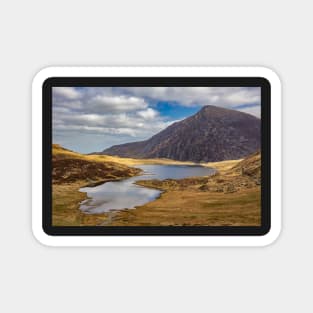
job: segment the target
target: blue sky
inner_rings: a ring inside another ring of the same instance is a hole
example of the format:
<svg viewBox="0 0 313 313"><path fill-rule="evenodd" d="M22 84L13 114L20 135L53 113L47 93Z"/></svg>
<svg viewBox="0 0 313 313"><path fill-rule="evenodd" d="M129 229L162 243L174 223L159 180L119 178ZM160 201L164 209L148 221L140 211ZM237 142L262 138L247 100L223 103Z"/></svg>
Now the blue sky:
<svg viewBox="0 0 313 313"><path fill-rule="evenodd" d="M188 116L190 116L198 112L201 107L200 105L195 105L191 107L187 107L179 105L179 103L175 102L160 101L156 103L154 108L163 116L169 119L176 120L182 119Z"/></svg>
<svg viewBox="0 0 313 313"><path fill-rule="evenodd" d="M148 139L174 122L181 120L196 113L205 105L213 105L242 111L260 117L260 88L256 87L78 87L53 87L53 142L60 144L66 148L83 153L98 152L113 145Z"/></svg>

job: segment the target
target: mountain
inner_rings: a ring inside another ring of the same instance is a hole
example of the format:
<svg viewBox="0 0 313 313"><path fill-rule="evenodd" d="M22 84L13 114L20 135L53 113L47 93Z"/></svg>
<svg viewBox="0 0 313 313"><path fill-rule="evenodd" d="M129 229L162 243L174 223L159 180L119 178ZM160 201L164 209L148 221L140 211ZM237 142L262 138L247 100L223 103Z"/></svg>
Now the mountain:
<svg viewBox="0 0 313 313"><path fill-rule="evenodd" d="M249 114L238 111L212 106L205 106L195 114L181 121L174 123L149 139L144 141L116 145L104 150L99 154L116 155L121 157L144 158L168 158L181 161L210 162L242 158L260 149L261 137L261 120Z"/></svg>

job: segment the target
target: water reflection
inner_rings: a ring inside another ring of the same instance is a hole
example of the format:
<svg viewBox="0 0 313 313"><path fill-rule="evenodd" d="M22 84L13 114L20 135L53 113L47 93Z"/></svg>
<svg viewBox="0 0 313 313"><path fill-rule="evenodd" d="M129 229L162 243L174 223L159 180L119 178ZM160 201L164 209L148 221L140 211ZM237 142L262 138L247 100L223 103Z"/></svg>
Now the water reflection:
<svg viewBox="0 0 313 313"><path fill-rule="evenodd" d="M144 179L161 179L161 180L169 178L177 179L195 176L206 176L211 174L215 171L213 169L197 166L165 165L141 165L136 167L140 168L144 171L143 174L120 181L104 183L95 187L89 187L81 188L80 191L87 192L89 199L88 199L81 203L80 209L85 212L90 214L107 212L112 210L116 210L128 208L133 208L142 205L155 199L160 195L161 191L136 185L133 182Z"/></svg>

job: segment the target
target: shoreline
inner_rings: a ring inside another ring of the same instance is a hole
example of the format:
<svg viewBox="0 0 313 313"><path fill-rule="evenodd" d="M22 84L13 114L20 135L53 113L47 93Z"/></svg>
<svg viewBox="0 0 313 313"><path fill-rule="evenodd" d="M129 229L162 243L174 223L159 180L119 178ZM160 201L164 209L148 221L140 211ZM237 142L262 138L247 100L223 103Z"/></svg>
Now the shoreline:
<svg viewBox="0 0 313 313"><path fill-rule="evenodd" d="M109 226L114 224L115 218L117 216L122 212L126 212L130 210L121 210L115 211L114 216L108 212L96 214L87 214L79 209L81 202L88 199L87 193L80 191L81 188L88 187L94 187L107 182L118 181L132 177L139 176L142 170L135 167L137 165L143 165L147 164L156 165L179 165L211 167L219 173L241 161L239 160L229 160L225 161L204 163L182 162L162 159L160 160L153 160L151 159L143 161L143 159L135 159L131 167L135 168L140 171L137 175L133 175L129 177L123 177L112 179L103 179L99 181L92 182L80 181L63 185L53 184L53 190L60 190L64 188L66 192L65 199L68 194L72 201L76 201L76 205L72 202L66 202L64 205L64 223L59 219L54 219L54 225L64 226L68 225L95 226ZM167 194L171 192L159 186L149 186L141 184L136 181L136 185L159 190L161 191L160 195L155 199L146 203L143 206L149 205L158 200L163 198ZM103 160L96 160L100 162L106 162L101 158ZM134 207L134 211L138 209L138 207ZM71 220L70 215L75 216ZM200 175L196 179L202 178ZM55 194L55 199L54 204L57 199ZM127 159L127 163L129 163L129 159ZM67 213L70 217L66 216ZM56 211L55 207L53 211Z"/></svg>
<svg viewBox="0 0 313 313"><path fill-rule="evenodd" d="M114 214L110 224L105 225L112 226L213 226L260 226L261 222L261 189L257 177L237 169L243 166L241 160L231 160L229 161L214 162L214 168L217 172L209 176L199 176L180 179L150 180L140 180L136 182L137 185L162 191L159 197L142 205L135 207L134 210L120 210ZM212 162L207 165L213 166Z"/></svg>
<svg viewBox="0 0 313 313"><path fill-rule="evenodd" d="M138 176L136 175L128 177L122 177L114 179L105 179L93 182L88 183L88 184L81 187L82 188L91 187L95 187L105 183L111 182L115 182L120 181L133 177ZM141 169L137 168L135 169L141 170L138 173L138 175L143 173L143 171Z"/></svg>

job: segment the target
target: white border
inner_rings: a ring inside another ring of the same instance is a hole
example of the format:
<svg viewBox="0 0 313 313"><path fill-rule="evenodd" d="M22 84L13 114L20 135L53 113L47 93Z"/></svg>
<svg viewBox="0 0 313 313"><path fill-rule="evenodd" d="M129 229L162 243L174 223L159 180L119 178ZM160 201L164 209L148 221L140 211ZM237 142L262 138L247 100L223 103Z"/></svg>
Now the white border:
<svg viewBox="0 0 313 313"><path fill-rule="evenodd" d="M273 242L278 238L281 228L281 110L281 85L277 74L268 68L260 67L50 67L42 70L34 77L32 87L32 228L34 236L40 243L50 246L173 246L264 246ZM272 184L271 197L271 231L263 236L49 236L42 230L42 103L42 84L48 77L69 77L134 77L138 76L153 77L179 76L190 77L222 77L244 77L249 76L266 78L271 83L271 123L272 127L271 134L271 180Z"/></svg>

